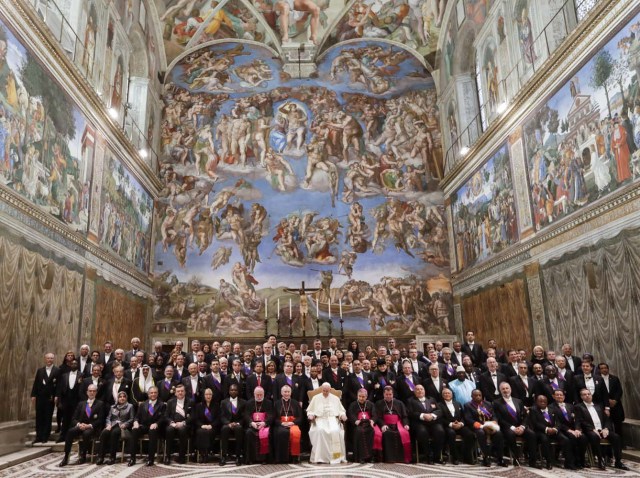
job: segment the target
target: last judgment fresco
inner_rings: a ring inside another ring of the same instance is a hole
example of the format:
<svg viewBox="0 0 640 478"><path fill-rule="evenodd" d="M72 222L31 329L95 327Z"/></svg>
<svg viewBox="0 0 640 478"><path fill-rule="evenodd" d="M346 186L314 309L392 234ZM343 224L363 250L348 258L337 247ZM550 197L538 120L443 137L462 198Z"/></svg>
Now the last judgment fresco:
<svg viewBox="0 0 640 478"><path fill-rule="evenodd" d="M360 41L328 50L319 63L317 75L311 79L290 79L271 50L248 42L225 42L207 46L183 58L168 74L164 93L165 111L162 127L163 156L160 174L165 187L156 208L154 335L182 333L192 335L261 335L276 332L276 317L281 317L282 334L338 333L341 325L348 334L396 334L453 333L448 246L442 194L437 187L442 174L442 147L434 82L420 60L402 48L384 41Z"/></svg>

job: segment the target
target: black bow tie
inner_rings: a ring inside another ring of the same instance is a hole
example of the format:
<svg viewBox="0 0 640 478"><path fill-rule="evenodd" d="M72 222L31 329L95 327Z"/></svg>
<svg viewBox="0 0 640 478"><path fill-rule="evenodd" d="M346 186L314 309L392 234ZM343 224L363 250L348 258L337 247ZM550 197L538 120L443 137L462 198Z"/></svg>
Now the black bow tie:
<svg viewBox="0 0 640 478"><path fill-rule="evenodd" d="M585 381L587 379L591 379L591 375L585 375Z"/></svg>

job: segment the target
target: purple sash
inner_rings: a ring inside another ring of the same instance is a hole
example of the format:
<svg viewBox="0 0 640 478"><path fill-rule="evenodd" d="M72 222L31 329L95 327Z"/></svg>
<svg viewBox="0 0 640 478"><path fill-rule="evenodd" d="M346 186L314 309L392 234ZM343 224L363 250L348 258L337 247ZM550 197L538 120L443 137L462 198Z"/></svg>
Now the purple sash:
<svg viewBox="0 0 640 478"><path fill-rule="evenodd" d="M447 364L447 370L450 375L454 375L454 370L451 364L449 364L451 363Z"/></svg>
<svg viewBox="0 0 640 478"><path fill-rule="evenodd" d="M219 381L212 375L212 379L214 384L219 391L221 389L221 385Z"/></svg>
<svg viewBox="0 0 640 478"><path fill-rule="evenodd" d="M171 385L169 381L168 383L165 379L164 384L164 386L166 390L169 390L170 389L170 385Z"/></svg>
<svg viewBox="0 0 640 478"><path fill-rule="evenodd" d="M286 377L286 381L289 386L291 387L293 386L292 383L292 379L288 377L284 376Z"/></svg>
<svg viewBox="0 0 640 478"><path fill-rule="evenodd" d="M412 392L414 391L415 387L415 386L412 381L411 381L409 377L405 377L405 381Z"/></svg>
<svg viewBox="0 0 640 478"><path fill-rule="evenodd" d="M91 414L91 408L88 403L87 403L85 407L85 411L87 418L89 418Z"/></svg>
<svg viewBox="0 0 640 478"><path fill-rule="evenodd" d="M155 411L153 404L149 402L148 407L148 412L151 416L152 415L156 412Z"/></svg>
<svg viewBox="0 0 640 478"><path fill-rule="evenodd" d="M569 420L569 418L567 410L564 408L560 407L560 409L564 417L568 422Z"/></svg>
<svg viewBox="0 0 640 478"><path fill-rule="evenodd" d="M205 410L204 412L205 416L209 422L212 422L212 416L211 412L208 407L207 409L205 406Z"/></svg>
<svg viewBox="0 0 640 478"><path fill-rule="evenodd" d="M357 376L356 377L358 380L362 388L363 386L364 388L364 379Z"/></svg>
<svg viewBox="0 0 640 478"><path fill-rule="evenodd" d="M552 420L551 417L548 412L542 412L543 415L545 419L548 424L552 424Z"/></svg>
<svg viewBox="0 0 640 478"><path fill-rule="evenodd" d="M559 386L554 382L550 382L551 385L554 391L559 389Z"/></svg>
<svg viewBox="0 0 640 478"><path fill-rule="evenodd" d="M380 382L382 387L385 387L387 384L386 379L385 381L384 377L380 377Z"/></svg>
<svg viewBox="0 0 640 478"><path fill-rule="evenodd" d="M236 414L238 409L237 408L237 407L232 404L234 403L230 403L231 407L231 410L233 414Z"/></svg>
<svg viewBox="0 0 640 478"><path fill-rule="evenodd" d="M513 408L507 403L505 402L506 407L508 412L512 417L515 420L517 420L517 411Z"/></svg>

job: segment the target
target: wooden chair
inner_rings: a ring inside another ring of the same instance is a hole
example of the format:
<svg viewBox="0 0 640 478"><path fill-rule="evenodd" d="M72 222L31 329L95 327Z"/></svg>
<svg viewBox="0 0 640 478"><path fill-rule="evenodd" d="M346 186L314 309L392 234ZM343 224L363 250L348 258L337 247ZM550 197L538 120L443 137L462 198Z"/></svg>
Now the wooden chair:
<svg viewBox="0 0 640 478"><path fill-rule="evenodd" d="M323 393L322 392L322 388L320 387L312 391L308 391L307 394L310 402L316 395ZM341 399L342 395L342 391L331 388L330 393Z"/></svg>

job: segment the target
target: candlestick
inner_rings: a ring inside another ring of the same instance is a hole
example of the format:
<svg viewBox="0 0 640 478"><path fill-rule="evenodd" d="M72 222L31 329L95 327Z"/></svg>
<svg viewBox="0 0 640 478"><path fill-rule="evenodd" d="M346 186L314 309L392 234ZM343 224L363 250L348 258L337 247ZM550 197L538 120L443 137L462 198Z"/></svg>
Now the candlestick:
<svg viewBox="0 0 640 478"><path fill-rule="evenodd" d="M280 299L278 299L277 304L277 337L280 338L280 327L281 323L280 314Z"/></svg>
<svg viewBox="0 0 640 478"><path fill-rule="evenodd" d="M331 301L329 298L328 303L328 310L329 316L328 320L329 330L329 336L333 335L332 334L332 328L331 309Z"/></svg>
<svg viewBox="0 0 640 478"><path fill-rule="evenodd" d="M290 297L289 302L289 337L290 339L293 338L292 329L293 318L292 317L292 300Z"/></svg>
<svg viewBox="0 0 640 478"><path fill-rule="evenodd" d="M268 317L268 300L269 299L265 298L265 319L269 318Z"/></svg>
<svg viewBox="0 0 640 478"><path fill-rule="evenodd" d="M342 307L342 303L340 298L339 300L339 312L341 320L342 318L343 314Z"/></svg>
<svg viewBox="0 0 640 478"><path fill-rule="evenodd" d="M264 327L264 331L265 341L268 337L268 320L267 307L267 303L268 299L265 298L265 312Z"/></svg>
<svg viewBox="0 0 640 478"><path fill-rule="evenodd" d="M320 293L316 294L316 338L320 338L320 318L319 311Z"/></svg>

